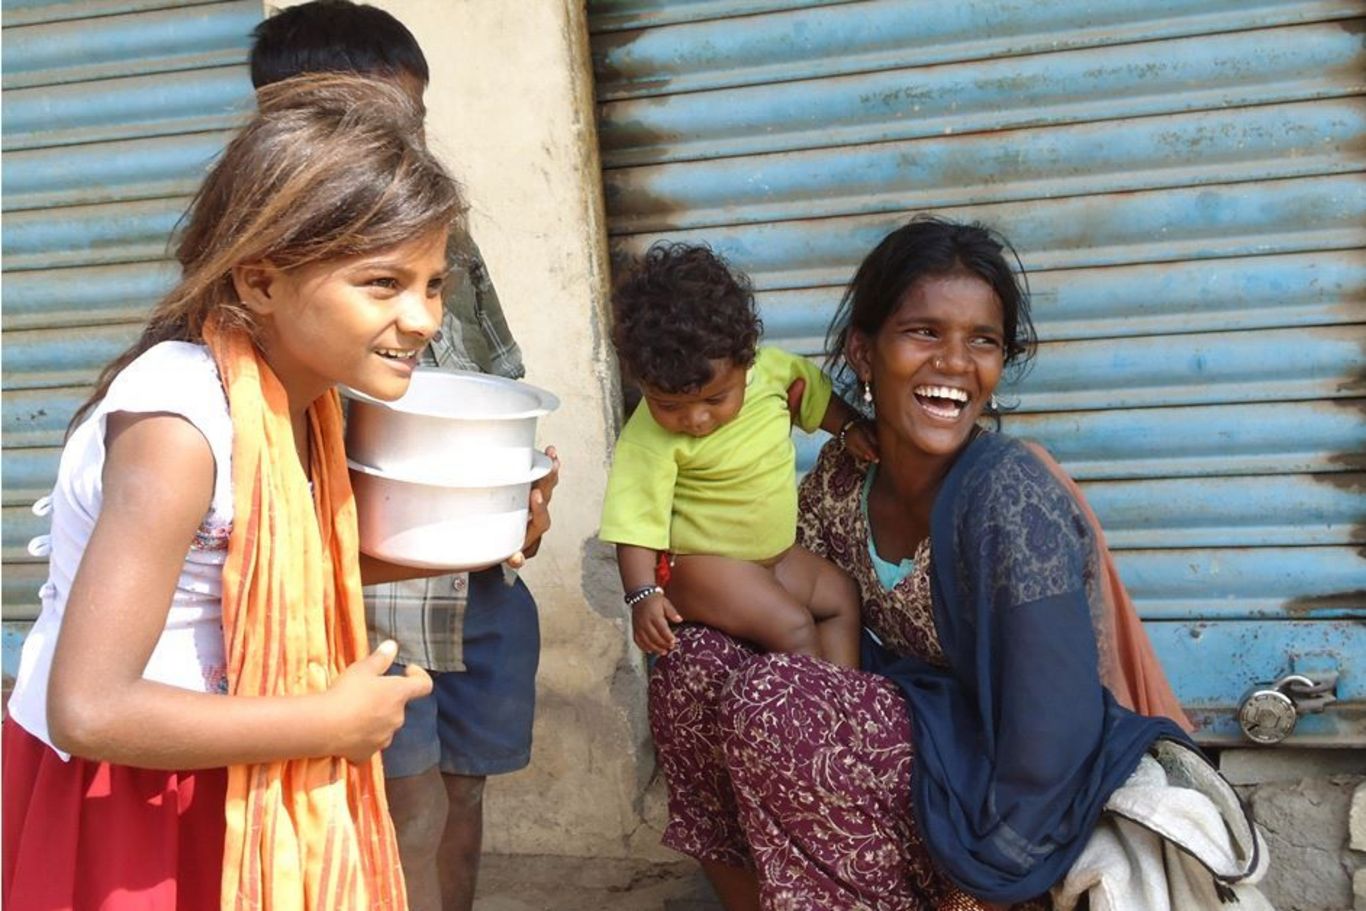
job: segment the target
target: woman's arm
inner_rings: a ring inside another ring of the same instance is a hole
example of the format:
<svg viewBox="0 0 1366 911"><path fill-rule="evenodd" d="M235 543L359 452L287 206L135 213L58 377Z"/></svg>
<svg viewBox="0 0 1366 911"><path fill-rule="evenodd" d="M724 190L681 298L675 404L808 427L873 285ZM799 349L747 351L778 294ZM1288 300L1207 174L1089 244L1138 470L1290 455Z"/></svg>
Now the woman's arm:
<svg viewBox="0 0 1366 911"><path fill-rule="evenodd" d="M149 768L184 769L336 754L358 762L384 746L403 719L404 703L430 690L430 680L419 670L402 677L382 676L394 654L392 643L353 665L323 694L278 697L230 697L190 691L141 679L146 664L161 634L189 544L211 502L215 465L208 443L191 423L173 414L116 414L109 417L101 512L73 582L54 658L48 696L50 734L59 748L87 758Z"/></svg>
<svg viewBox="0 0 1366 911"><path fill-rule="evenodd" d="M863 461L878 462L878 446L874 426L836 394L832 394L820 424L820 428L836 438L844 437L839 441ZM807 381L799 376L787 387L787 405L794 425L798 422Z"/></svg>
<svg viewBox="0 0 1366 911"><path fill-rule="evenodd" d="M832 394L820 425L821 429L832 435L837 435L849 421L858 419L860 416L846 403L837 395Z"/></svg>
<svg viewBox="0 0 1366 911"><path fill-rule="evenodd" d="M866 420L837 395L832 395L821 423L821 428L835 437L851 452L863 461L878 462L878 444L872 423Z"/></svg>

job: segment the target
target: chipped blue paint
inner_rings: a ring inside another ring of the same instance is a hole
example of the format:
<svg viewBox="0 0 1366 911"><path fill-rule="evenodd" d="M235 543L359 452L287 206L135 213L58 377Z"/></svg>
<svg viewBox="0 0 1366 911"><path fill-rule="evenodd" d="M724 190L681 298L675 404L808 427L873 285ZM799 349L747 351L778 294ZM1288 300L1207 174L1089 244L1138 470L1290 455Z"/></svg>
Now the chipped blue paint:
<svg viewBox="0 0 1366 911"><path fill-rule="evenodd" d="M1338 402L1309 402L1290 409L1276 402L1182 408L1107 409L1094 411L1007 415L1002 427L1015 435L1048 442L1049 449L1077 480L1136 479L1147 477L1228 477L1308 472L1325 473L1366 469L1366 425L1355 410ZM809 470L826 435L797 436L799 470ZM1188 432L1192 426L1203 429L1198 435Z"/></svg>
<svg viewBox="0 0 1366 911"><path fill-rule="evenodd" d="M159 259L168 256L168 239L188 205L188 197L77 207L23 211L6 215L2 229L6 268L14 271Z"/></svg>
<svg viewBox="0 0 1366 911"><path fill-rule="evenodd" d="M0 642L2 642L2 651L0 651L0 669L7 681L12 680L17 672L20 654L24 639L31 624L24 622L17 622L5 621L0 627Z"/></svg>
<svg viewBox="0 0 1366 911"><path fill-rule="evenodd" d="M1182 184L1205 184L1355 171L1360 167L1356 146L1366 115L1357 100L1336 98L1289 105L1195 112L1137 121L1126 132L1126 142L1115 143L1110 121L1080 124L747 156L742 168L733 159L682 161L608 170L603 189L612 203L612 230L625 233L813 218L818 216L963 205L988 197L997 201L1168 187L1177 175Z"/></svg>
<svg viewBox="0 0 1366 911"><path fill-rule="evenodd" d="M1184 332L1224 332L1249 329L1320 325L1355 322L1366 303L1366 257L1359 251L1349 251L1327 259L1316 252L1261 256L1047 270L1031 270L1030 279L1036 327L1049 340L1165 335ZM829 321L843 290L840 285L761 291L756 298L768 335L798 353L812 355L822 352Z"/></svg>
<svg viewBox="0 0 1366 911"><path fill-rule="evenodd" d="M1331 250L1354 251L1344 255L1355 259L1366 242L1366 177L1360 173L1127 192L1034 201L997 202L986 192L972 204L934 210L948 217L981 221L999 228L1013 241L1029 271L1092 268ZM616 236L613 245L623 252L638 252L662 238L708 242L750 275L760 290L837 286L847 282L864 253L912 213L912 210Z"/></svg>
<svg viewBox="0 0 1366 911"><path fill-rule="evenodd" d="M593 31L605 31L667 25L717 18L727 20L733 16L853 2L858 0L589 0L590 24Z"/></svg>
<svg viewBox="0 0 1366 911"><path fill-rule="evenodd" d="M4 126L4 151L54 146L231 128L243 122L253 97L245 66L237 65L176 73L172 79L160 74L5 91L0 111Z"/></svg>
<svg viewBox="0 0 1366 911"><path fill-rule="evenodd" d="M74 267L63 270L64 282L52 282L50 275L41 270L6 274L4 285L4 310L0 315L5 331L61 326L88 326L93 324L134 322L142 318L152 304L173 286L179 269L172 260L89 267Z"/></svg>
<svg viewBox="0 0 1366 911"><path fill-rule="evenodd" d="M1253 30L922 67L916 66L841 76L608 101L601 106L600 127L604 162L608 167L860 144L1050 124L1093 121L1351 94L1360 87L1364 55L1360 35L1331 22L1279 29L1277 42L1267 43L1265 31ZM935 4L934 11L952 10L955 4Z"/></svg>
<svg viewBox="0 0 1366 911"><path fill-rule="evenodd" d="M1019 410L1025 412L1261 401L1312 400L1354 397L1362 391L1354 380L1360 368L1361 353L1366 344L1366 326L1327 326L1226 333L1205 333L1088 340L1042 344L1036 362L1018 383L1006 382L1002 394L1019 396Z"/></svg>
<svg viewBox="0 0 1366 911"><path fill-rule="evenodd" d="M37 618L39 606L38 591L47 577L47 567L45 563L28 563L8 564L0 581L0 592L3 596L5 605L5 617L17 621L28 621Z"/></svg>
<svg viewBox="0 0 1366 911"><path fill-rule="evenodd" d="M168 254L168 238L205 168L252 107L253 96L245 65L248 34L264 12L258 0L164 3L145 0L6 0L3 69L3 250L3 454L3 603L6 620L32 618L47 565L26 554L28 538L48 528L28 507L53 484L63 429L97 372L135 337L148 308L169 288L177 271ZM22 629L6 625L6 662Z"/></svg>
<svg viewBox="0 0 1366 911"><path fill-rule="evenodd" d="M3 176L4 211L11 212L56 206L103 203L113 201L192 195L208 166L225 145L230 134L221 131L187 136L160 137L122 142L96 143L68 148L24 150L6 153Z"/></svg>
<svg viewBox="0 0 1366 911"><path fill-rule="evenodd" d="M1366 654L1366 624L1352 621L1210 622L1149 622L1147 629L1160 659L1193 719L1202 725L1196 736L1205 743L1236 745L1244 743L1233 716L1241 697L1255 684L1271 682L1290 672L1336 668L1340 674L1336 691L1340 703L1322 714L1301 716L1292 739L1303 746L1359 746L1366 721L1366 678L1361 657Z"/></svg>
<svg viewBox="0 0 1366 911"><path fill-rule="evenodd" d="M21 333L4 333L2 377L7 390L60 387L92 383L101 368L129 346L141 330L139 325L120 324L111 326L93 326L74 334L68 328L54 329L37 329Z"/></svg>
<svg viewBox="0 0 1366 911"><path fill-rule="evenodd" d="M243 63L246 49L241 38L261 19L261 4L256 0L237 0L219 5L104 16L95 28L87 21L55 21L5 29L4 89L108 78L150 72L167 72Z"/></svg>
<svg viewBox="0 0 1366 911"><path fill-rule="evenodd" d="M1141 0L1111 0L1102 4L1079 5L1073 0L992 0L947 4L929 0L867 0L856 4L768 2L765 8L798 7L765 17L737 18L760 4L745 3L590 0L594 29L662 24L663 16L673 12L675 28L651 28L626 35L599 34L593 42L599 97L606 99L700 91L733 86L820 78L879 70L1056 51L1065 49L1170 38L1357 15L1361 7L1351 0L1258 2L1252 11L1244 0L1167 0L1159 5ZM686 10L701 20L706 6L715 18L684 24ZM637 18L629 23L620 22L634 6ZM651 6L658 12L650 22L644 18Z"/></svg>

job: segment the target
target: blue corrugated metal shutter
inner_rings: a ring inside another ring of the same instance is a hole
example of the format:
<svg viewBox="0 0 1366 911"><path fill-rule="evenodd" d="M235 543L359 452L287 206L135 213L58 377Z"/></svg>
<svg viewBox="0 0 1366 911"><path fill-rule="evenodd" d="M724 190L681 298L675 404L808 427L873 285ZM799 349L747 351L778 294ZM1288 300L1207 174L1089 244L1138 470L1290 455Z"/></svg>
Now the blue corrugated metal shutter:
<svg viewBox="0 0 1366 911"><path fill-rule="evenodd" d="M148 308L168 288L176 273L167 248L168 237L205 169L251 105L252 93L245 65L248 34L263 14L260 1L176 2L164 0L5 0L3 7L3 602L6 625L6 671L19 630L10 622L34 617L47 563L27 550L30 538L46 532L48 519L34 515L30 505L52 487L64 428L101 367L132 341Z"/></svg>
<svg viewBox="0 0 1366 911"><path fill-rule="evenodd" d="M1247 686L1295 670L1339 669L1339 706L1300 722L1295 741L1331 745L1366 743L1366 521L1363 351L1366 347L1366 214L1363 10L1358 0L1131 0L1109 3L899 0L829 3L699 0L592 0L590 8L609 227L615 248L637 252L659 237L707 240L754 277L770 341L814 355L841 290L861 255L911 212L929 210L997 225L1016 243L1030 272L1042 345L1006 429L1043 440L1085 487L1182 699L1204 722L1208 742L1237 742L1232 712ZM808 464L819 440L802 446Z"/></svg>

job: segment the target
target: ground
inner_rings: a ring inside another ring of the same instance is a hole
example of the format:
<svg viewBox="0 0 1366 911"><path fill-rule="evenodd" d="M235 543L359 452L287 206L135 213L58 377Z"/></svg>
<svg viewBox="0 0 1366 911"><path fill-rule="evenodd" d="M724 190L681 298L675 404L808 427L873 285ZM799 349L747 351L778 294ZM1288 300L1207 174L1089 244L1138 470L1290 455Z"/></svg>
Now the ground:
<svg viewBox="0 0 1366 911"><path fill-rule="evenodd" d="M475 911L722 911L694 863L658 864L636 861L516 855L486 855L482 862Z"/></svg>

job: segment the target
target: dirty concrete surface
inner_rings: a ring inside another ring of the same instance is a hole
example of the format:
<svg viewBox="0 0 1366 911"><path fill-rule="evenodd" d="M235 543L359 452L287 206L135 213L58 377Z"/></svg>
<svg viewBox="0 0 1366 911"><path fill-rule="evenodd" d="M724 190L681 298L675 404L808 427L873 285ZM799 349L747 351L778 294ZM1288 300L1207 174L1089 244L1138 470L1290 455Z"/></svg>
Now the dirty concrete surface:
<svg viewBox="0 0 1366 911"><path fill-rule="evenodd" d="M1305 755L1282 770L1245 768L1233 762L1225 768L1265 834L1272 865L1261 885L1262 891L1278 911L1366 911L1366 774L1342 774L1343 769L1366 769L1365 756L1359 751ZM641 859L575 858L558 856L491 854L484 857L474 911L721 911L721 907L695 864L689 861L663 862ZM1317 763L1319 776L1302 779L1296 774ZM1255 784L1245 783L1247 778L1262 779Z"/></svg>
<svg viewBox="0 0 1366 911"><path fill-rule="evenodd" d="M1366 775L1338 775L1329 777L1267 783L1253 789L1241 789L1266 839L1272 864L1262 888L1278 911L1366 911L1366 895L1354 893L1354 880L1360 882L1359 872L1366 869L1366 834L1356 830L1366 828L1366 819L1348 819L1353 802L1366 804Z"/></svg>
<svg viewBox="0 0 1366 911"><path fill-rule="evenodd" d="M721 907L694 863L658 863L616 859L555 857L540 855L485 855L481 867L474 911L721 911Z"/></svg>

